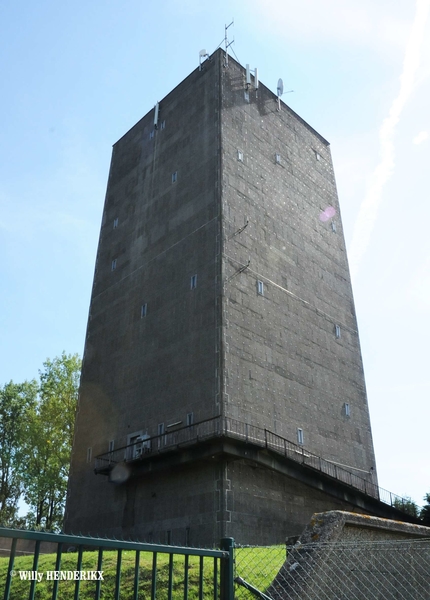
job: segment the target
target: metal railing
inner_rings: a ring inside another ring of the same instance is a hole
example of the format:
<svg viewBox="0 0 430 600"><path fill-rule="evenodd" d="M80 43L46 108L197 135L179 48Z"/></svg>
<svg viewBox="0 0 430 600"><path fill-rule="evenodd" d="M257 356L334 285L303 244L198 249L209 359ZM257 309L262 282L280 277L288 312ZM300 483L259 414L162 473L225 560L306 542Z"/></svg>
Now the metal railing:
<svg viewBox="0 0 430 600"><path fill-rule="evenodd" d="M310 452L303 446L297 444L267 429L227 417L219 416L142 440L96 457L95 462L95 473L107 473L115 464L124 462L131 463L190 445L209 440L222 436L227 438L236 439L268 449L279 455L312 469L320 472L329 477L352 487L371 497L396 508L407 511L410 501L384 489L373 483L370 471L367 478L356 474L344 467Z"/></svg>
<svg viewBox="0 0 430 600"><path fill-rule="evenodd" d="M34 600L39 597L52 599L97 600L104 598L115 600L226 600L258 598L262 600L342 600L346 598L354 600L390 600L395 597L404 600L430 600L430 539L365 541L360 538L346 542L327 542L266 547L238 546L232 538L221 539L220 550L202 549L121 541L116 540L0 528L0 538L11 540L9 556L0 558L0 596L5 600ZM30 556L17 556L19 540L34 543ZM47 554L42 551L45 543L56 544L56 552Z"/></svg>
<svg viewBox="0 0 430 600"><path fill-rule="evenodd" d="M68 597L75 600L90 598L97 600L104 598L127 600L151 599L182 600L195 599L232 600L234 596L233 587L233 547L230 539L221 540L222 550L206 549L150 544L136 542L0 528L0 536L4 544L5 538L11 540L8 558L0 558L0 592L5 600L33 600L38 597L49 597L55 600ZM35 542L30 556L17 556L20 540ZM49 554L41 553L45 543L56 544L56 552Z"/></svg>
<svg viewBox="0 0 430 600"><path fill-rule="evenodd" d="M265 447L289 459L311 468L353 487L368 495L378 499L380 498L378 486L372 482L370 472L368 478L361 477L350 471L336 464L321 457L311 453L303 446L296 444L277 434L266 429L262 429L227 418L228 424L228 433L229 437L233 437Z"/></svg>
<svg viewBox="0 0 430 600"><path fill-rule="evenodd" d="M116 464L122 462L128 463L141 460L144 458L189 445L223 435L222 422L219 416L155 436L140 440L128 445L98 456L95 459L95 469L96 473L106 471Z"/></svg>

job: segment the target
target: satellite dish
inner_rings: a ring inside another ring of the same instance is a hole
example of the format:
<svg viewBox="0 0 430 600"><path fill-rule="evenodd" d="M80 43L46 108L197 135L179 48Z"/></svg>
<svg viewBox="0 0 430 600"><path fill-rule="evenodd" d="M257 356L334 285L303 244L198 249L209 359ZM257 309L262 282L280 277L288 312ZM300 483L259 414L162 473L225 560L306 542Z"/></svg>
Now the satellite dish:
<svg viewBox="0 0 430 600"><path fill-rule="evenodd" d="M278 80L277 89L277 93L278 97L282 96L284 88L283 87L283 81L281 78Z"/></svg>

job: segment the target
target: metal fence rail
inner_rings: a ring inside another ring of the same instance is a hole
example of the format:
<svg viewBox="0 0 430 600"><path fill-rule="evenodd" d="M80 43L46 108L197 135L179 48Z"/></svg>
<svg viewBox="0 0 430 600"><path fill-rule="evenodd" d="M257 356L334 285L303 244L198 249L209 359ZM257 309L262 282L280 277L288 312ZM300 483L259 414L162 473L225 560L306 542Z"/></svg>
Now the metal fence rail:
<svg viewBox="0 0 430 600"><path fill-rule="evenodd" d="M0 592L5 600L33 600L41 598L85 600L105 598L115 600L248 600L255 598L268 600L430 600L430 539L381 541L360 541L306 544L292 546L252 547L236 546L232 537L221 540L221 550L211 550L169 546L0 528L0 538L11 541L9 556L0 559ZM17 556L19 540L29 540L34 544L31 556ZM55 544L56 552L44 554L45 543Z"/></svg>
<svg viewBox="0 0 430 600"><path fill-rule="evenodd" d="M367 479L352 472L336 464L311 453L303 446L296 444L277 434L266 429L262 429L251 425L227 418L225 419L227 434L230 437L234 437L263 446L281 455L319 471L342 482L352 486L373 497L379 498L379 494L378 487L371 480L371 474L367 474Z"/></svg>
<svg viewBox="0 0 430 600"><path fill-rule="evenodd" d="M278 572L271 582L267 584L267 564L261 565L256 553L261 549L248 550L247 555L240 547L235 550L236 587L235 596L236 600L259 598L268 600L430 600L430 539L422 540L402 540L384 541L324 543L304 545L287 548L287 558L280 567ZM266 549L267 556L271 556L273 565L279 565L279 558L275 547Z"/></svg>
<svg viewBox="0 0 430 600"><path fill-rule="evenodd" d="M128 445L103 454L96 457L95 462L95 472L102 472L108 471L113 465L123 462L131 463L177 448L182 447L222 435L223 431L221 426L222 422L220 417L217 417L203 421L155 436L148 437Z"/></svg>
<svg viewBox="0 0 430 600"><path fill-rule="evenodd" d="M223 436L227 438L236 439L268 449L279 455L320 472L329 477L351 486L369 496L402 510L403 506L406 512L410 504L408 500L377 486L372 480L372 473L362 473L358 475L348 468L325 459L310 452L303 446L297 444L269 430L227 417L215 417L197 423L139 441L129 445L98 456L95 460L95 472L107 474L113 466L119 463L135 463L159 454L183 447Z"/></svg>
<svg viewBox="0 0 430 600"><path fill-rule="evenodd" d="M0 592L5 600L33 600L41 596L55 600L70 598L77 600L90 598L94 599L107 598L115 600L163 599L168 600L207 600L231 600L233 596L232 570L233 556L230 542L225 546L225 550L189 548L68 535L0 528L0 538L11 540L9 556L0 559ZM34 544L31 556L17 556L19 540L30 540ZM53 554L43 554L43 545L49 543L51 553L53 544L57 547Z"/></svg>

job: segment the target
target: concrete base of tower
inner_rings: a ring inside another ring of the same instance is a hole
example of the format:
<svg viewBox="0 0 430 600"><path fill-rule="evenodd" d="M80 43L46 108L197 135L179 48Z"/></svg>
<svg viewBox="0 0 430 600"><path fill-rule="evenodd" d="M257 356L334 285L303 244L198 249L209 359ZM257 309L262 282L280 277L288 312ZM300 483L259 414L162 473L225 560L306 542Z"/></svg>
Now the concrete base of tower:
<svg viewBox="0 0 430 600"><path fill-rule="evenodd" d="M242 544L283 544L286 537L300 535L313 513L334 510L344 510L403 520L406 515L355 489L296 463L281 458L251 445L220 439L190 448L143 460L134 466L127 481L119 485L112 483L108 476L91 474L92 502L82 510L78 490L73 490L72 501L68 503L65 526L66 532L87 535L99 535L158 543L211 547L218 544L222 537L232 537Z"/></svg>

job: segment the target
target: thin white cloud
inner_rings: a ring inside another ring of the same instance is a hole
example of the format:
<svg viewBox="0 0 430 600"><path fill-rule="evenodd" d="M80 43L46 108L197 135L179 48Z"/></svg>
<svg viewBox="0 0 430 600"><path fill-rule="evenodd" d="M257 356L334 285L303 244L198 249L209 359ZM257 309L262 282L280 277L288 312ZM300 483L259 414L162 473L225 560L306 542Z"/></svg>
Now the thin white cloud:
<svg viewBox="0 0 430 600"><path fill-rule="evenodd" d="M413 142L414 144L418 145L428 139L429 135L430 134L426 131L422 131L414 137Z"/></svg>
<svg viewBox="0 0 430 600"><path fill-rule="evenodd" d="M285 39L314 44L338 42L378 48L385 51L387 47L403 45L407 36L408 24L405 18L407 3L398 1L395 8L390 0L380 0L376 3L372 0L323 0L300 0L300 2L290 2L283 0L247 0L250 15L258 14L258 28L263 28L272 35L282 35Z"/></svg>
<svg viewBox="0 0 430 600"><path fill-rule="evenodd" d="M352 240L349 250L349 260L352 277L356 274L362 258L366 250L376 221L384 187L392 175L394 168L394 135L402 112L414 89L416 76L419 67L425 28L430 9L430 0L417 0L415 16L410 33L404 56L403 71L400 77L400 88L399 93L392 103L388 116L384 120L379 132L380 150L380 161L373 173L368 191L360 207L359 213L354 228Z"/></svg>

